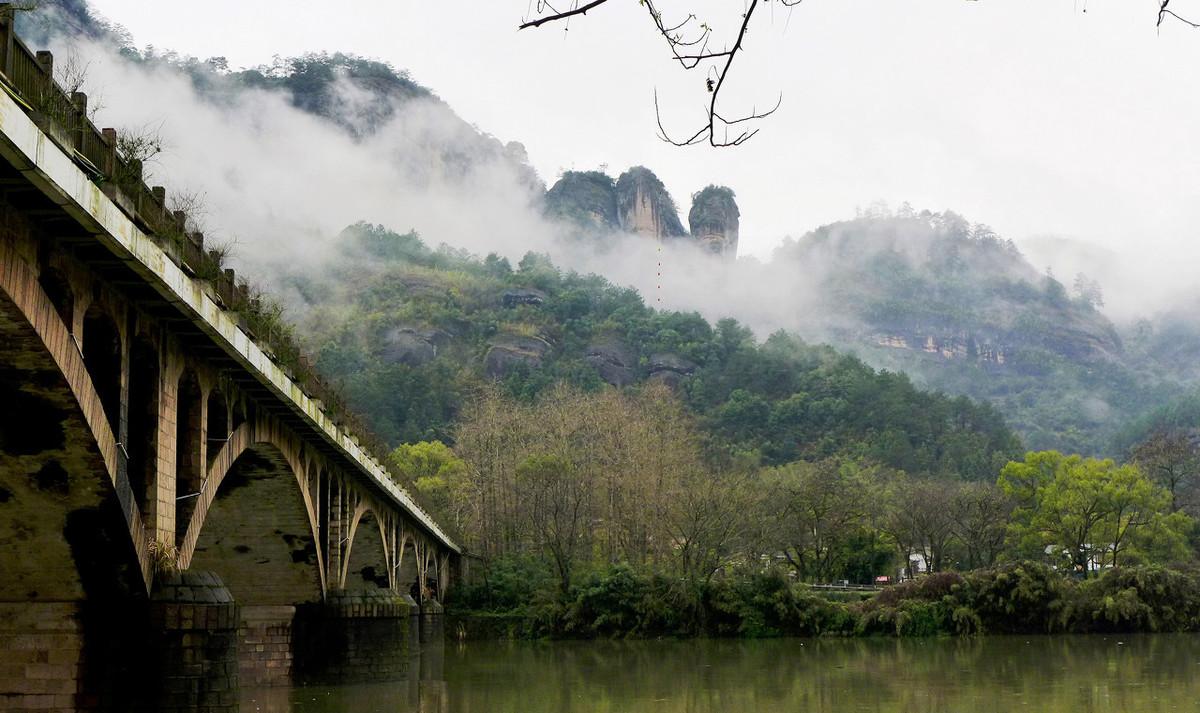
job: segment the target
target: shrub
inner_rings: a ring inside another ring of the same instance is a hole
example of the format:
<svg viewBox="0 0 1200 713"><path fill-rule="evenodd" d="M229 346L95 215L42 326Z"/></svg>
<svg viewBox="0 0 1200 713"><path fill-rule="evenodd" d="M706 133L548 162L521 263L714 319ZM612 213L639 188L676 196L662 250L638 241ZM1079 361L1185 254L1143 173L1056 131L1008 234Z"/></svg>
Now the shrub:
<svg viewBox="0 0 1200 713"><path fill-rule="evenodd" d="M1066 585L1061 574L1045 565L1032 562L1017 562L990 569L967 573L959 598L962 604L970 608L977 615L980 630L989 633L1047 633L1061 626L1066 593Z"/></svg>
<svg viewBox="0 0 1200 713"><path fill-rule="evenodd" d="M1114 632L1179 632L1200 630L1200 583L1195 576L1155 566L1112 569L1103 573L1099 578L1081 583L1071 601L1069 616L1072 629L1080 631Z"/></svg>

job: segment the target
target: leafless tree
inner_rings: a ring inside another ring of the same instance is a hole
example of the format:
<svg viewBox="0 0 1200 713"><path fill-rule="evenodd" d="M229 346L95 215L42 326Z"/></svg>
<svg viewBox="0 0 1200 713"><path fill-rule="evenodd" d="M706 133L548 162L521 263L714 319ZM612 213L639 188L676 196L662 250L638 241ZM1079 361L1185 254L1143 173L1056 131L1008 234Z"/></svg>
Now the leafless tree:
<svg viewBox="0 0 1200 713"><path fill-rule="evenodd" d="M693 131L675 137L664 128L656 92L655 101L660 138L679 147L705 143L715 147L737 146L752 138L758 131L752 123L774 113L780 107L781 97L768 110L760 111L754 108L740 114L726 114L719 100L734 61L744 47L746 37L758 7L772 0L748 0L741 15L733 41L718 48L709 43L713 42L714 28L691 13L677 21L666 21L654 0L638 0L648 13L654 27L666 42L673 58L684 70L703 69L708 97L705 122ZM547 24L566 21L573 17L583 15L611 0L572 1L569 9L559 10L547 0L537 0L536 17L524 19L518 29L536 28ZM798 5L802 0L774 0L778 4L788 8Z"/></svg>
<svg viewBox="0 0 1200 713"><path fill-rule="evenodd" d="M953 515L952 530L967 552L967 569L992 566L1004 547L1008 525L1013 509L1013 502L993 483L962 483L953 485L951 506Z"/></svg>
<svg viewBox="0 0 1200 713"><path fill-rule="evenodd" d="M1161 26L1166 19L1171 18L1177 21L1181 22L1194 28L1200 28L1200 23L1194 22L1176 13L1168 7L1172 0L1162 0L1158 12L1157 25Z"/></svg>
<svg viewBox="0 0 1200 713"><path fill-rule="evenodd" d="M1133 461L1171 494L1172 511L1183 509L1191 502L1195 484L1200 475L1200 450L1190 432L1180 429L1159 429L1135 446L1130 454Z"/></svg>
<svg viewBox="0 0 1200 713"><path fill-rule="evenodd" d="M710 44L714 38L714 28L691 13L677 20L666 20L654 0L636 0L647 12L655 30L663 37L674 60L685 70L701 69L705 76L705 86L708 96L705 122L693 131L677 134L670 133L665 129L656 91L655 104L659 138L678 147L706 143L714 147L729 147L741 145L759 132L754 123L775 113L781 105L782 95L765 112L754 108L738 114L726 114L719 100L734 61L742 50L756 10L772 0L746 0L731 41L718 48ZM565 23L611 2L607 0L537 0L533 16L523 18L517 29L530 29L556 23ZM1194 27L1200 26L1169 8L1171 0L1160 0L1157 23L1160 27L1168 17ZM803 0L774 0L777 5L790 8L800 4Z"/></svg>

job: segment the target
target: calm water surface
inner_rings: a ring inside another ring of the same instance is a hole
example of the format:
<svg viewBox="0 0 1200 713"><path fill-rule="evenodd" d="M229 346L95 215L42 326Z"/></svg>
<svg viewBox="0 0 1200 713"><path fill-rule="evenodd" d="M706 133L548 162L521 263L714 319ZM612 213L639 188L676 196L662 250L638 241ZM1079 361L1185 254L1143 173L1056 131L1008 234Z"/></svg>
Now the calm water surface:
<svg viewBox="0 0 1200 713"><path fill-rule="evenodd" d="M867 712L878 713L1105 712L1200 711L1200 635L1161 635L1121 637L998 637L969 640L827 640L594 642L457 642L425 648L408 681L362 685L245 692L241 711L324 713L612 713Z"/></svg>

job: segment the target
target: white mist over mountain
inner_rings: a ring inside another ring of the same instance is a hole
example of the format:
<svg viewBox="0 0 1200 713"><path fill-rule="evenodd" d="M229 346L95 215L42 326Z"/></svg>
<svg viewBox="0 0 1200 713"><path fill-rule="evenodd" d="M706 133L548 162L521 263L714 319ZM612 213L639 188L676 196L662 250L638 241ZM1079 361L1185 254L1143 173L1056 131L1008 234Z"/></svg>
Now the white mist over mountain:
<svg viewBox="0 0 1200 713"><path fill-rule="evenodd" d="M609 159L610 165L650 164L685 204L687 191L711 181L734 186L742 209L743 252L759 257L729 267L634 240L600 254L565 247L536 208L527 179L439 101L406 101L389 123L359 142L332 124L294 108L277 92L242 90L220 105L198 95L185 75L165 69L138 65L97 44L77 47L105 101L101 122L122 127L160 126L168 149L151 168L171 187L204 194L210 237L233 239L238 266L266 279L278 264L325 260L332 236L349 223L365 219L401 231L415 228L427 242L517 258L529 250L549 252L562 264L638 287L652 305L741 318L760 332L801 325L822 266L810 264L801 276L766 261L780 239L853 214L854 207L881 196L930 208L949 207L1015 238L1039 268L1049 265L1067 286L1082 271L1105 286L1106 311L1121 320L1152 312L1189 290L1200 249L1188 236L1200 219L1187 117L1200 116L1189 76L1164 77L1161 68L1189 53L1170 32L1153 44L1142 35L1143 12L1107 6L1086 16L1042 5L1018 55L999 53L1000 29L1030 19L1030 4L939 3L937 8L848 2L776 22L746 57L748 76L767 59L775 69L796 52L839 61L797 65L823 69L743 79L746 95L775 86L804 104L771 119L763 135L738 151L678 151L653 142L651 126L627 117L647 109L628 70L644 65L655 83L679 79L648 58L663 51L657 43L638 44L616 62L620 82L599 82L587 59L622 15L609 12L573 26L569 45L561 35L496 33L481 44L457 44L459 57L499 47L497 72L480 74L472 90L492 99L498 83L509 86L513 100L482 106L449 74L426 62L443 51L416 37L403 58L470 118L525 144L547 182L558 167L593 168L574 162ZM156 42L207 55L254 58L232 33L232 47L207 46L213 39L156 24L159 12L134 14L116 0L96 4ZM501 68L540 55L577 57L570 83L557 65L544 76L559 98L539 108L520 72ZM483 35L523 11L497 2L479 10L462 31ZM869 70L853 47L869 41L897 47L896 66ZM279 12L281 43L303 42L306 12ZM606 98L603 111L577 117L579 89L592 83ZM439 148L452 144L474 153L465 172L439 164ZM424 14L394 26L405 38L424 27L430 36L447 24ZM1048 232L1077 236L1078 251L1034 237ZM950 29L937 52L912 38ZM836 30L857 13L873 20L849 35ZM342 86L347 116L352 122L358 87ZM1131 130L1165 113L1176 118L1149 132ZM360 38L338 20L322 42L345 30L348 43ZM1061 69L1047 78L1038 53L1051 56ZM384 18L394 11L382 6L355 10ZM207 13L233 22L244 8ZM1122 42L1134 46L1090 56L1089 47L1111 49ZM990 62L989 50L1006 57L1003 68ZM533 109L541 121L513 122ZM904 32L884 33L890 17ZM384 47L364 42L368 52L384 55ZM900 65L916 73L899 82Z"/></svg>

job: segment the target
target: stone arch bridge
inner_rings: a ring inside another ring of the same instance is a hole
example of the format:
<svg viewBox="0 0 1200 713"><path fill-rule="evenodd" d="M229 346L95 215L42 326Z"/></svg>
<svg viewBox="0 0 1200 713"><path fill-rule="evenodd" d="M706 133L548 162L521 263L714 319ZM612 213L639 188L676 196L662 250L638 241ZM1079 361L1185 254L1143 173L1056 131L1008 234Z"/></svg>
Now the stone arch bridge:
<svg viewBox="0 0 1200 713"><path fill-rule="evenodd" d="M235 710L237 682L275 683L303 674L344 676L405 668L416 612L434 613L458 566L459 548L342 425L251 337L213 287L156 239L120 196L102 189L71 136L63 139L9 92L0 94L0 651L0 710Z"/></svg>

